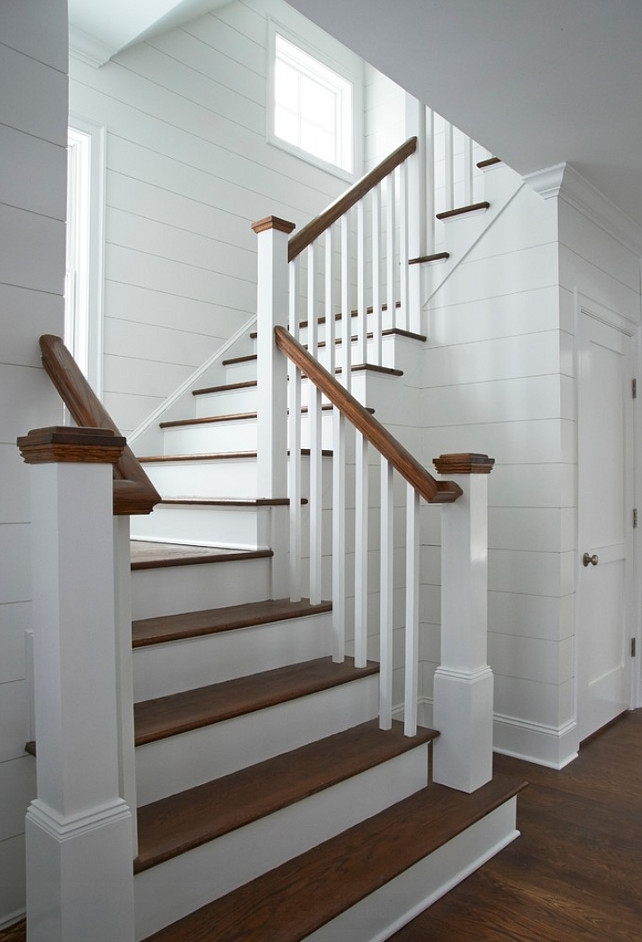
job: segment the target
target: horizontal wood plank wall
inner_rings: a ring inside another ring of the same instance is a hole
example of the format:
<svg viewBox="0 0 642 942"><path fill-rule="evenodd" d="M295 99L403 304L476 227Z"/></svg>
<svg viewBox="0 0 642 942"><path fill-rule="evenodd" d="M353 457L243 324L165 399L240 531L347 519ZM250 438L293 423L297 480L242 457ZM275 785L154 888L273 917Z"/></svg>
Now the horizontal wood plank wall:
<svg viewBox="0 0 642 942"><path fill-rule="evenodd" d="M35 791L35 762L23 749L29 735L25 648L25 631L31 627L29 524L30 517L29 476L14 442L32 427L60 423L62 413L59 398L40 365L38 338L42 333L60 333L63 329L63 299L66 199L67 30L64 0L36 0L27 7L19 3L3 4L0 18L0 245L0 423L0 649L0 928L24 910L24 814Z"/></svg>
<svg viewBox="0 0 642 942"><path fill-rule="evenodd" d="M268 14L341 61L361 62L279 0L236 2L125 51L98 70L71 57L70 110L107 127L105 295L105 404L124 433L131 430L256 310L256 238L249 223L272 213L293 220L300 228L344 190L346 182L267 143L265 101Z"/></svg>

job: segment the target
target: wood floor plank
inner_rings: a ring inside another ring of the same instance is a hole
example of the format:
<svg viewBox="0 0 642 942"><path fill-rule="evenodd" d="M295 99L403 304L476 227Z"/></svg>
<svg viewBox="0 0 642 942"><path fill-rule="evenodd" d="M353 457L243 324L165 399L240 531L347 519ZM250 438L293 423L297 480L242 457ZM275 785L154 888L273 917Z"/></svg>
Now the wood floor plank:
<svg viewBox="0 0 642 942"><path fill-rule="evenodd" d="M215 609L135 620L132 627L133 639L133 646L137 647L248 627L328 612L333 608L331 602L326 601L313 606L308 599L303 599L298 602L291 602L288 598L247 603Z"/></svg>
<svg viewBox="0 0 642 942"><path fill-rule="evenodd" d="M220 562L245 559L269 557L273 556L273 551L268 549L258 550L240 550L232 548L177 544L138 540L131 542L131 570L138 570Z"/></svg>
<svg viewBox="0 0 642 942"><path fill-rule="evenodd" d="M353 659L347 659L342 663L333 663L331 658L327 657L285 667L143 702L134 705L135 745L139 745L262 709L359 679L378 672L379 663L369 662L365 668L355 668Z"/></svg>
<svg viewBox="0 0 642 942"><path fill-rule="evenodd" d="M377 721L373 720L181 793L149 804L138 810L139 855L134 868L141 871L321 791L432 740L438 735L434 730L420 728L414 737L405 737L402 723L394 722L392 730L381 731Z"/></svg>

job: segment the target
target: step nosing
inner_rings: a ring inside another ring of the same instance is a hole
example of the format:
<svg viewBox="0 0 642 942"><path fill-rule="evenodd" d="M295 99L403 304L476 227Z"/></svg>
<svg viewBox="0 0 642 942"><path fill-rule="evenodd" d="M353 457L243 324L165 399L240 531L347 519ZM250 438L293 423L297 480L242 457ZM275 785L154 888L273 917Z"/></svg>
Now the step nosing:
<svg viewBox="0 0 642 942"><path fill-rule="evenodd" d="M142 807L138 812L139 847L143 845L135 866L137 872L149 868L286 808L401 756L435 739L438 734L433 730L419 728L416 737L403 736L403 724L396 722L390 731L380 731L376 719L326 737L212 781ZM159 832L154 845L154 824Z"/></svg>
<svg viewBox="0 0 642 942"><path fill-rule="evenodd" d="M372 676L380 671L378 663L369 662L365 668L353 668L351 659L335 665L329 657L286 667L170 695L136 703L134 707L136 732L135 745L140 746L249 714Z"/></svg>
<svg viewBox="0 0 642 942"><path fill-rule="evenodd" d="M297 603L293 603L286 599L262 601L180 614L138 619L133 622L133 644L135 648L173 641L271 624L324 614L332 610L332 603L327 601L314 605L305 599Z"/></svg>

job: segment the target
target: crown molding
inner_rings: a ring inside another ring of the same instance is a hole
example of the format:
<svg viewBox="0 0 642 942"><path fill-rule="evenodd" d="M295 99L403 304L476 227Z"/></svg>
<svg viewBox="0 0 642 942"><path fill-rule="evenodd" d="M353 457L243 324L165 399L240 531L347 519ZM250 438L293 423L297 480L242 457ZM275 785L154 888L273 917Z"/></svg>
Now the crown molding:
<svg viewBox="0 0 642 942"><path fill-rule="evenodd" d="M561 163L530 174L523 177L524 181L545 199L558 198L579 211L637 255L642 257L642 227L633 220L584 177L570 163Z"/></svg>
<svg viewBox="0 0 642 942"><path fill-rule="evenodd" d="M74 26L69 25L69 55L84 63L88 64L97 69L106 63L116 51L104 43Z"/></svg>

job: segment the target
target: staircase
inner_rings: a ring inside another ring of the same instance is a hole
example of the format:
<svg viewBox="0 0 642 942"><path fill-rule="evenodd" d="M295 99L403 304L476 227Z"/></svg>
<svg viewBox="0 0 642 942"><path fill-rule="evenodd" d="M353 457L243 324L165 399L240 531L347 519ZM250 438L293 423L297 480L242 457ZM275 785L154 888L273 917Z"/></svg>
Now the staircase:
<svg viewBox="0 0 642 942"><path fill-rule="evenodd" d="M162 442L159 453L138 458L162 499L152 515L132 517L131 548L135 774L125 790L137 805L134 898L136 941L293 942L298 939L367 942L386 938L515 838L516 797L524 783L499 776L457 791L433 781L433 747L441 733L416 723L419 492L428 500L453 502L462 491L456 482L437 482L396 442L393 447L408 483L406 645L404 723L393 717L393 543L384 555L384 508L394 503L391 465L387 497L382 474L381 652L372 649L367 616L367 502L361 505L358 483L351 522L366 539L362 549L337 519L337 470L354 463L358 482L370 474L365 441L388 437L381 429L369 439L372 412L388 421L407 406L404 390L426 339L408 313L417 284L401 285L402 302L367 297L360 277L356 310L345 288L337 316L328 279L323 316L308 276L307 319L294 306L289 313L293 338L277 326L277 343L290 359L289 431L273 444L282 450L281 476L266 489L260 443L277 405L261 393L260 370L271 326L262 321L216 369L217 382L184 391L179 402L192 401L191 413L176 418L176 408L144 439ZM335 374L349 390L347 411L361 429L347 450L331 379ZM445 252L401 262L402 270L449 262ZM353 600L345 590L346 544L357 583ZM448 212L455 219L490 209L487 202ZM322 521L332 515L332 547L322 535ZM306 242L308 273L315 269L315 250ZM332 238L326 240L326 271L332 267ZM300 532L292 541L293 523L303 524L303 551ZM388 287L400 285L392 272ZM470 677L481 676L472 663Z"/></svg>

